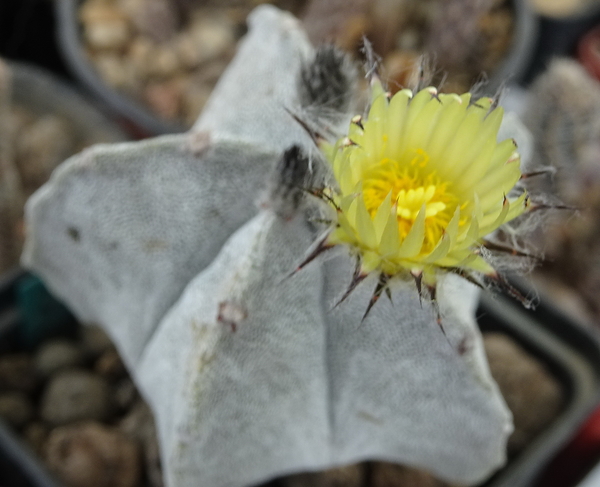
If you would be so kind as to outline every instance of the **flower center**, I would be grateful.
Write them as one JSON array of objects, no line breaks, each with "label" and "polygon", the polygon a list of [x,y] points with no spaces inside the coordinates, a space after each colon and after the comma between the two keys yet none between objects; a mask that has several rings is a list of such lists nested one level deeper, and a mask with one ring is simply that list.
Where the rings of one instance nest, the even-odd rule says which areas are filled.
[{"label": "flower center", "polygon": [[432,184],[427,186],[420,186],[414,189],[403,189],[398,192],[395,198],[397,209],[397,213],[398,217],[408,220],[415,220],[424,203],[426,206],[426,218],[432,217],[445,209],[447,205],[442,201],[432,201],[437,191],[437,186]]},{"label": "flower center", "polygon": [[454,213],[458,200],[453,194],[447,191],[448,183],[442,182],[435,172],[423,170],[429,161],[429,155],[422,149],[417,149],[408,163],[402,163],[392,159],[386,158],[366,169],[363,175],[363,196],[367,210],[373,219],[385,198],[391,193],[391,199],[397,215],[401,241],[407,236],[423,206],[425,206],[426,225],[424,245],[422,251],[430,252],[438,242]]}]

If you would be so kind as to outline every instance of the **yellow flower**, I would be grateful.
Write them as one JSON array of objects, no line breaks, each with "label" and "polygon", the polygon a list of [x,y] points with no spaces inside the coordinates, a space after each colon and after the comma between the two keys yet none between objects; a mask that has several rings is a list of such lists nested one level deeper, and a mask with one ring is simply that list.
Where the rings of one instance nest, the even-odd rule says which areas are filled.
[{"label": "yellow flower", "polygon": [[495,275],[494,269],[481,254],[482,238],[525,211],[529,201],[525,192],[512,200],[507,197],[521,176],[519,155],[513,140],[496,141],[503,114],[502,107],[495,107],[492,98],[482,98],[473,102],[470,94],[438,94],[434,88],[426,88],[414,94],[409,90],[401,90],[390,100],[379,83],[374,82],[371,107],[366,120],[354,117],[348,135],[333,145],[324,148],[338,187],[329,191],[327,196],[337,215],[337,225],[324,242],[328,246],[342,244],[349,246],[361,257],[361,275],[376,271],[387,277],[412,274],[433,287],[440,272],[457,272],[464,275],[475,273]]}]

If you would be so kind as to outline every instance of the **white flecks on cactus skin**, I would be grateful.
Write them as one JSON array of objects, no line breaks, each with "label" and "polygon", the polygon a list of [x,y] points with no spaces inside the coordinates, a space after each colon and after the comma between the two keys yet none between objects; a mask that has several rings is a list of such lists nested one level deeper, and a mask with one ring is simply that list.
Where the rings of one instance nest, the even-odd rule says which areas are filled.
[{"label": "white flecks on cactus skin", "polygon": [[[109,331],[157,418],[165,477],[169,487],[245,487],[286,473],[321,469],[367,459],[383,459],[426,469],[443,479],[464,484],[480,482],[502,465],[512,419],[489,373],[474,315],[479,290],[456,275],[444,274],[438,279],[437,301],[445,332],[440,331],[433,308],[422,305],[412,282],[398,282],[362,322],[377,282],[375,273],[362,280],[344,302],[334,307],[353,277],[354,260],[344,252],[326,261],[318,259],[294,273],[316,238],[315,222],[323,202],[305,195],[310,188],[294,188],[294,180],[309,186],[324,174],[312,139],[297,119],[311,115],[322,100],[298,92],[298,73],[305,72],[313,51],[295,18],[265,5],[251,14],[250,32],[193,130],[188,134],[112,146],[98,146],[66,162],[27,204],[28,240],[23,260],[85,321],[96,321]],[[347,124],[353,114],[328,114],[307,128]],[[347,68],[330,53],[331,67]]]}]

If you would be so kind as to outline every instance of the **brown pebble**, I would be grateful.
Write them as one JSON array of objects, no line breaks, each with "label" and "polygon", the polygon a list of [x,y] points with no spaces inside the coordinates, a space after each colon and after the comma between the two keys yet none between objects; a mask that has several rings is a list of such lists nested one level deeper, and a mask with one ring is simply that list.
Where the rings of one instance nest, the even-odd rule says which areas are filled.
[{"label": "brown pebble", "polygon": [[373,462],[371,472],[371,481],[368,487],[445,487],[449,485],[437,479],[430,474],[421,470],[385,462]]},{"label": "brown pebble", "polygon": [[394,92],[399,88],[405,86],[415,86],[418,79],[420,67],[420,59],[418,53],[405,51],[401,50],[397,50],[389,54],[385,59],[385,64],[386,72],[390,80],[394,80],[391,84],[391,88]]},{"label": "brown pebble", "polygon": [[[176,6],[172,0],[86,0],[81,2],[80,15],[83,25],[82,37],[88,57],[105,83],[143,103],[159,117],[172,120],[177,120],[190,126],[194,123],[216,81],[234,54],[236,42],[251,6],[246,4],[227,8],[220,2],[217,8],[192,1],[183,13],[181,4],[189,0],[182,0]],[[200,85],[191,80],[213,70],[218,67],[217,76]]]},{"label": "brown pebble", "polygon": [[81,329],[81,344],[86,356],[93,360],[97,359],[101,354],[107,350],[114,348],[114,345],[110,338],[103,329],[95,325],[85,326]]},{"label": "brown pebble", "polygon": [[150,75],[148,68],[154,49],[154,44],[148,39],[139,35],[132,42],[127,53],[128,60],[136,77],[140,80],[140,84],[144,84]]},{"label": "brown pebble", "polygon": [[150,55],[147,60],[148,63],[146,67],[148,76],[161,80],[165,80],[170,78],[177,74],[180,69],[180,64],[173,47],[169,45],[158,45],[154,46]]},{"label": "brown pebble", "polygon": [[84,3],[79,12],[80,18],[84,27],[84,36],[89,46],[94,49],[101,50],[118,50],[124,48],[127,44],[131,36],[131,29],[127,18],[123,11],[116,6],[101,0],[93,0]]},{"label": "brown pebble", "polygon": [[30,423],[25,427],[23,431],[23,435],[26,441],[35,453],[41,456],[43,455],[44,448],[46,440],[48,436],[49,430],[48,426],[44,423],[35,421]]},{"label": "brown pebble", "polygon": [[72,131],[65,119],[51,114],[48,114],[40,117],[22,129],[16,136],[14,145],[17,164],[22,182],[29,194],[47,181],[53,169],[66,159],[72,153],[75,142],[72,135]]},{"label": "brown pebble", "polygon": [[559,382],[546,369],[543,364],[524,350],[513,340],[505,335],[498,333],[486,333],[484,337],[484,344],[491,372],[513,416],[515,430],[509,439],[508,446],[509,454],[515,454],[521,450],[558,415],[564,402],[564,392]]},{"label": "brown pebble", "polygon": [[41,400],[41,418],[54,425],[60,425],[81,420],[105,420],[109,418],[112,412],[112,398],[109,385],[104,378],[83,369],[69,369],[61,372],[54,376],[48,384]]},{"label": "brown pebble", "polygon": [[365,476],[365,468],[363,464],[353,464],[327,470],[323,472],[326,487],[360,487],[363,485]]},{"label": "brown pebble", "polygon": [[125,377],[118,382],[115,386],[114,391],[115,404],[122,410],[126,410],[130,408],[138,396],[137,390],[134,383],[129,377]]},{"label": "brown pebble", "polygon": [[142,37],[149,38],[156,42],[164,42],[170,39],[175,33],[179,23],[177,3],[172,0],[117,0],[121,9],[125,12],[135,28],[136,32]]},{"label": "brown pebble", "polygon": [[14,391],[31,392],[35,387],[37,382],[36,377],[35,370],[32,358],[29,354],[23,353],[16,353],[0,356],[0,392],[5,391]]},{"label": "brown pebble", "polygon": [[191,78],[183,90],[182,96],[182,100],[180,105],[185,122],[187,126],[192,126],[196,122],[212,92],[213,83],[209,82],[198,82],[193,78]]},{"label": "brown pebble", "polygon": [[0,417],[13,427],[18,429],[22,427],[33,417],[34,409],[27,395],[21,392],[9,392],[0,394]]},{"label": "brown pebble", "polygon": [[140,88],[140,81],[136,78],[135,66],[119,55],[108,52],[109,53],[98,53],[93,56],[94,63],[101,76],[109,85],[132,95],[138,92]]},{"label": "brown pebble", "polygon": [[187,32],[183,34],[185,40],[186,35],[195,47],[195,56],[191,56],[183,61],[189,66],[194,67],[195,65],[203,63],[212,59],[227,55],[228,51],[235,45],[234,31],[234,27],[224,15],[204,15],[196,16]]},{"label": "brown pebble", "polygon": [[83,353],[76,343],[70,340],[62,339],[57,339],[46,342],[42,345],[34,356],[34,360],[36,372],[42,377],[46,378],[59,371],[67,368],[81,365],[83,362]]},{"label": "brown pebble", "polygon": [[46,459],[49,469],[70,487],[136,487],[140,484],[141,470],[140,454],[138,445],[133,441],[114,428],[106,427],[97,423],[86,423],[55,428],[50,434],[46,446]]},{"label": "brown pebble", "polygon": [[151,487],[163,487],[163,482],[159,447],[154,417],[150,408],[141,398],[131,409],[128,415],[122,419],[119,425],[120,430],[133,439],[139,442],[142,446],[145,463],[147,479]]},{"label": "brown pebble", "polygon": [[170,119],[175,118],[178,114],[181,106],[182,88],[182,83],[177,79],[166,82],[154,82],[147,85],[144,95],[146,101],[154,112],[165,118]]},{"label": "brown pebble", "polygon": [[290,475],[282,478],[278,480],[278,486],[283,487],[324,487],[324,480],[319,472],[312,472],[308,473],[302,473]]},{"label": "brown pebble", "polygon": [[365,0],[315,0],[310,2],[304,14],[303,23],[309,37],[313,43],[319,43],[335,41],[338,46],[348,50],[354,49],[360,40],[361,36],[368,27],[370,20],[368,14],[372,2]]},{"label": "brown pebble", "polygon": [[278,484],[282,487],[363,487],[365,480],[365,468],[364,464],[354,464],[330,469],[318,472],[301,473],[288,476],[279,479]]},{"label": "brown pebble", "polygon": [[97,360],[94,365],[94,372],[110,381],[115,381],[124,377],[127,373],[126,369],[118,352],[114,349],[111,349],[104,352]]}]

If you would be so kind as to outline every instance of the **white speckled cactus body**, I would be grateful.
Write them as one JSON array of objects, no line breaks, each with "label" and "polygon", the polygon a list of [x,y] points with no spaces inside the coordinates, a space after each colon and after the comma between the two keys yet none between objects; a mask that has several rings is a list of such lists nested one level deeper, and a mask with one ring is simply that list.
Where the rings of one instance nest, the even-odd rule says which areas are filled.
[{"label": "white speckled cactus body", "polygon": [[246,487],[289,472],[323,469],[366,459],[381,459],[424,468],[449,481],[467,484],[483,480],[505,461],[505,442],[511,430],[511,417],[489,373],[474,316],[478,290],[450,273],[439,281],[437,296],[445,333],[440,330],[433,307],[421,302],[412,282],[391,287],[391,300],[381,299],[362,322],[377,280],[368,276],[341,305],[333,307],[351,280],[355,262],[342,251],[326,261],[318,259],[290,277],[317,236],[303,209],[282,216],[265,189],[271,171],[285,149],[295,143],[309,152],[316,151],[313,141],[289,113],[297,105],[297,76],[301,65],[313,52],[296,20],[272,7],[260,7],[250,17],[250,32],[195,127],[188,133],[135,143],[97,146],[67,161],[28,203],[28,241],[23,260],[86,322],[98,322],[111,334],[157,419],[166,483],[172,487]]}]

